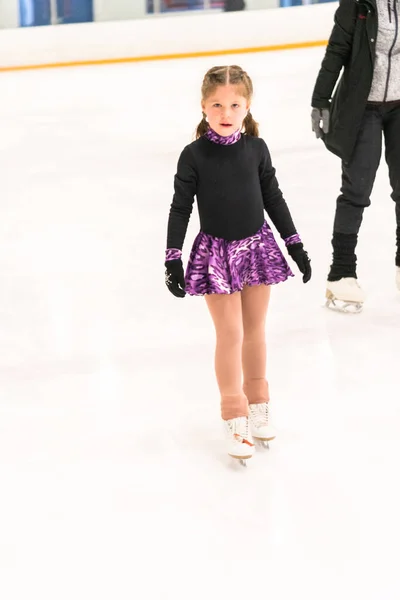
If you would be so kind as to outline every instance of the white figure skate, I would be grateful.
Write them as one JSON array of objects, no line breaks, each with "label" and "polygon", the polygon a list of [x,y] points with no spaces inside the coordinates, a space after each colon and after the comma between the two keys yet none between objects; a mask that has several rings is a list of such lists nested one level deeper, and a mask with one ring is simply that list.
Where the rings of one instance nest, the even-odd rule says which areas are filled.
[{"label": "white figure skate", "polygon": [[269,448],[269,442],[275,439],[276,435],[276,431],[271,424],[269,413],[269,403],[261,403],[259,404],[251,404],[249,407],[249,417],[251,428],[251,433],[254,440],[259,441],[264,447]]},{"label": "white figure skate", "polygon": [[240,417],[224,421],[226,434],[227,446],[227,450],[229,455],[240,462],[243,466],[247,466],[246,460],[252,458],[254,451],[254,444],[249,429],[249,419],[246,417]]},{"label": "white figure skate", "polygon": [[396,285],[399,291],[400,291],[400,267],[397,266],[396,269]]},{"label": "white figure skate", "polygon": [[327,281],[326,298],[327,298],[326,307],[343,312],[356,314],[361,312],[362,310],[365,299],[365,293],[361,288],[356,278],[345,277],[337,281]]}]

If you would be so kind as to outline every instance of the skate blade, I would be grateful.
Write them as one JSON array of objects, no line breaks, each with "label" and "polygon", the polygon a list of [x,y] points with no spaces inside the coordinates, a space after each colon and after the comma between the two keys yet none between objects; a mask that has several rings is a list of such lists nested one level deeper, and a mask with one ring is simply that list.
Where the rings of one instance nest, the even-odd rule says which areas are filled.
[{"label": "skate blade", "polygon": [[338,300],[331,292],[327,291],[326,294],[326,298],[327,298],[325,306],[331,310],[333,310],[337,312],[341,312],[347,314],[359,314],[363,309],[363,303],[359,302],[348,301],[342,300]]},{"label": "skate blade", "polygon": [[251,456],[253,455],[244,457],[230,455],[229,456],[236,461],[243,467],[247,467],[247,460],[253,457]]},{"label": "skate blade", "polygon": [[270,448],[269,442],[276,438],[272,438],[266,439],[260,438],[255,439],[256,442],[258,447],[262,447],[269,450]]}]

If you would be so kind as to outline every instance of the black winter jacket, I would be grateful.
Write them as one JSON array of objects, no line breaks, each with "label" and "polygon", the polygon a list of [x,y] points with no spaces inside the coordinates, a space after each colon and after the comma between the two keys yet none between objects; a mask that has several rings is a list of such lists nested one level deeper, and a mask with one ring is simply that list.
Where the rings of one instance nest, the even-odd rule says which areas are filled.
[{"label": "black winter jacket", "polygon": [[[375,58],[375,46],[378,29],[378,20],[375,0],[340,0],[340,4],[335,14],[335,21],[326,52],[315,86],[312,98],[312,106],[318,108],[330,108],[330,132],[323,137],[327,148],[342,159],[346,163],[350,161],[356,143],[372,83]],[[343,67],[344,71],[334,92],[334,89]]]}]

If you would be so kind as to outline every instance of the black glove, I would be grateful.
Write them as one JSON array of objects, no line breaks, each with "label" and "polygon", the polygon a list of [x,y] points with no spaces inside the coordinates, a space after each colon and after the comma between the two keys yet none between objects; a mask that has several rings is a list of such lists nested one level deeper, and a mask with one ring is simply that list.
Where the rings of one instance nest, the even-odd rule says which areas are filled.
[{"label": "black glove", "polygon": [[[323,138],[324,134],[327,134],[329,131],[330,117],[330,113],[329,108],[320,109],[318,108],[312,108],[311,118],[312,122],[312,130],[315,134],[317,138]],[[322,129],[320,124],[322,120]]]},{"label": "black glove", "polygon": [[165,269],[165,282],[170,292],[175,296],[179,298],[185,297],[185,285],[183,265],[181,259],[176,259],[165,262],[166,271]]},{"label": "black glove", "polygon": [[303,275],[303,283],[307,283],[311,278],[312,271],[311,268],[310,260],[306,251],[305,251],[302,243],[296,243],[294,244],[290,244],[287,248],[288,252],[291,257],[296,263],[300,271]]}]

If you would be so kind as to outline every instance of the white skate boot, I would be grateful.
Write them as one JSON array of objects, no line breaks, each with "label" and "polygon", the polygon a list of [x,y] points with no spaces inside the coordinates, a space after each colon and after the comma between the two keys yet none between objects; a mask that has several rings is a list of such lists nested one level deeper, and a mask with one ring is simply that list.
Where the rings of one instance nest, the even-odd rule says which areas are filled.
[{"label": "white skate boot", "polygon": [[361,288],[356,278],[345,277],[340,279],[339,281],[327,281],[326,298],[327,298],[326,307],[346,313],[357,313],[361,312],[365,298],[365,293]]},{"label": "white skate boot", "polygon": [[276,438],[276,432],[272,425],[271,425],[269,413],[269,403],[261,403],[259,404],[250,404],[249,409],[249,417],[251,428],[251,432],[254,439],[261,442],[265,447],[269,448],[269,442]]},{"label": "white skate boot", "polygon": [[400,267],[397,266],[396,269],[396,284],[399,291],[400,291]]},{"label": "white skate boot", "polygon": [[254,451],[254,444],[249,429],[249,421],[248,417],[240,417],[224,421],[226,434],[228,454],[232,457],[239,460],[243,466],[247,466],[246,460],[252,458]]}]

